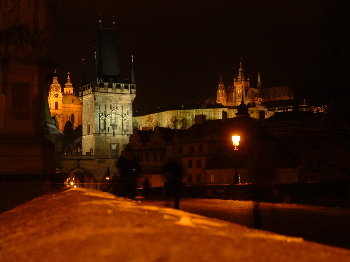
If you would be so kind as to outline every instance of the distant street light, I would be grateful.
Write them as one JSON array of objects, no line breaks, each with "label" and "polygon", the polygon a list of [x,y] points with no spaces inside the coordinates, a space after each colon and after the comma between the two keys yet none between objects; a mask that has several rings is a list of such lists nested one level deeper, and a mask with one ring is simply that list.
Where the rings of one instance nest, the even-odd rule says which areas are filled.
[{"label": "distant street light", "polygon": [[[237,153],[237,152],[233,155],[235,155],[235,170],[234,179],[233,183],[236,184],[240,183],[240,178],[238,174],[237,165],[238,160]],[[236,151],[238,151],[238,147],[240,142],[240,136],[234,135],[233,137],[232,135],[232,140],[235,152]]]}]

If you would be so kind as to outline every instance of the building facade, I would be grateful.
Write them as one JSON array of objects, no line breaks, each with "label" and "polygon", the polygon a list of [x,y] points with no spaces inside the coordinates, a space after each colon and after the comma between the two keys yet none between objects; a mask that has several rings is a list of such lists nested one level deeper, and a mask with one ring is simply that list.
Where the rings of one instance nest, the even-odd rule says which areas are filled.
[{"label": "building facade", "polygon": [[99,45],[96,60],[96,74],[93,82],[81,87],[80,95],[83,102],[82,152],[94,155],[99,158],[117,158],[128,142],[133,130],[132,124],[133,114],[132,104],[136,94],[136,85],[134,81],[133,71],[132,69],[130,81],[121,81],[120,75],[115,32],[114,28],[100,28],[99,33]]},{"label": "building facade", "polygon": [[260,73],[258,73],[258,81],[257,88],[250,87],[250,81],[249,76],[245,76],[244,73],[243,63],[241,58],[238,76],[233,79],[233,83],[226,87],[222,79],[222,75],[220,78],[217,91],[216,102],[225,106],[239,106],[242,100],[243,99],[247,104],[251,104],[260,105],[262,100],[261,97],[261,88]]},{"label": "building facade", "polygon": [[[133,119],[133,126],[139,129],[153,129],[157,126],[166,128],[179,129],[187,129],[195,123],[195,117],[198,115],[204,115],[207,120],[213,120],[227,118],[232,118],[236,115],[237,111],[237,107],[226,107],[218,105],[204,105],[207,107],[205,109],[203,105],[197,105],[197,108],[192,107],[188,107],[184,105],[178,109],[168,110],[160,112],[145,115],[141,116],[135,116]],[[249,108],[249,113],[253,118],[258,119],[265,119],[271,117],[273,114],[273,112],[267,110],[267,108],[262,105],[256,105]]]},{"label": "building facade", "polygon": [[59,84],[57,75],[55,74],[49,91],[48,100],[49,107],[50,109],[51,117],[55,118],[58,128],[62,133],[66,124],[69,120],[72,124],[72,128],[75,129],[80,125],[82,125],[82,103],[77,95],[75,96],[72,84],[70,81],[70,75],[68,71],[67,81],[63,90],[61,89],[61,85]]}]

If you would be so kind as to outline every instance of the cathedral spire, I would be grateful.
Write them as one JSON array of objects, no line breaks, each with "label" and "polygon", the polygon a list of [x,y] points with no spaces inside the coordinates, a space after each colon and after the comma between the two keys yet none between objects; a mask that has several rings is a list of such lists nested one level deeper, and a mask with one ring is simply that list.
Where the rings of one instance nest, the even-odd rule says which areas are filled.
[{"label": "cathedral spire", "polygon": [[260,70],[258,70],[258,74],[257,87],[260,91],[261,89],[261,81],[260,74]]},{"label": "cathedral spire", "polygon": [[241,56],[240,62],[240,66],[239,70],[238,81],[243,81],[244,79],[244,72],[242,58]]},{"label": "cathedral spire", "polygon": [[220,78],[218,86],[217,93],[216,103],[222,104],[222,105],[226,106],[227,104],[227,95],[226,91],[222,78],[222,73],[220,73]]}]

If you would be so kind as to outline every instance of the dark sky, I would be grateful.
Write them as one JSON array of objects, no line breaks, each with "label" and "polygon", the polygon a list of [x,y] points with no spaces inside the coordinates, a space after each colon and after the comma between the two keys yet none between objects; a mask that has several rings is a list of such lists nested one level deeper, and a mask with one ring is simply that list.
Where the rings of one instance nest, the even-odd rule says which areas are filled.
[{"label": "dark sky", "polygon": [[199,103],[215,96],[220,73],[222,73],[224,81],[227,85],[238,72],[240,57],[243,57],[245,73],[250,76],[252,86],[256,85],[258,68],[260,70],[263,87],[286,85],[294,85],[304,95],[310,94],[309,85],[302,80],[310,77],[316,79],[319,72],[312,69],[324,55],[324,48],[329,45],[329,36],[324,33],[330,30],[329,21],[332,16],[330,11],[333,0],[216,0],[209,1],[185,0],[170,1],[154,0],[150,1],[88,0],[81,1],[59,0],[56,16],[56,27],[51,46],[52,60],[60,65],[58,70],[60,84],[64,85],[67,71],[71,71],[71,78],[75,87],[79,87],[81,76],[81,58],[86,60],[86,78],[92,81],[93,71],[93,53],[96,46],[99,14],[101,14],[102,25],[110,25],[115,17],[121,73],[122,78],[130,78],[131,54],[134,54],[134,64],[137,94],[133,107],[138,111],[150,110],[159,106],[187,103]]}]

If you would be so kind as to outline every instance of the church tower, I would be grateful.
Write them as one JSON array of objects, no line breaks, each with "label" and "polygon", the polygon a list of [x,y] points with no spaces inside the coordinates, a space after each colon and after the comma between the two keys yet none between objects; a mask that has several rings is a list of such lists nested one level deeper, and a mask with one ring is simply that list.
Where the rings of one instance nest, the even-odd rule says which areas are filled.
[{"label": "church tower", "polygon": [[240,64],[239,73],[237,77],[235,78],[234,79],[234,89],[233,106],[239,106],[241,103],[241,99],[243,99],[245,100],[246,95],[250,87],[249,78],[250,77],[245,77],[244,72],[242,59],[241,57]]},{"label": "church tower", "polygon": [[59,123],[61,122],[62,114],[62,108],[63,110],[62,104],[63,96],[61,88],[61,85],[59,84],[56,70],[55,69],[55,74],[53,78],[52,84],[50,86],[49,94],[48,98],[48,102],[50,110],[51,116],[56,118],[59,127],[60,129],[60,126],[63,131],[62,127],[63,123]]},{"label": "church tower", "polygon": [[225,103],[226,105],[226,92],[224,84],[222,78],[222,74],[220,74],[220,78],[218,86],[217,95],[216,103],[219,103],[224,105]]},{"label": "church tower", "polygon": [[82,124],[82,104],[78,96],[74,96],[74,89],[70,80],[70,73],[68,72],[67,82],[66,83],[63,92],[62,91],[61,86],[58,81],[58,78],[56,72],[55,73],[52,84],[50,85],[50,89],[48,99],[49,108],[50,108],[51,117],[55,117],[58,128],[61,132],[64,132],[64,127],[68,121],[70,121],[73,129],[75,129]]},{"label": "church tower", "polygon": [[133,56],[132,59],[132,68],[130,76],[130,80],[121,80],[117,48],[116,33],[114,28],[102,28],[100,25],[98,46],[95,59],[96,59],[94,81],[81,87],[80,92],[80,96],[83,102],[82,151],[83,154],[92,154],[99,158],[109,159],[112,158],[118,158],[121,152],[129,141],[129,137],[132,133],[133,129],[132,120],[133,115],[132,108],[132,104],[136,94],[136,86],[134,82],[133,67]]}]

